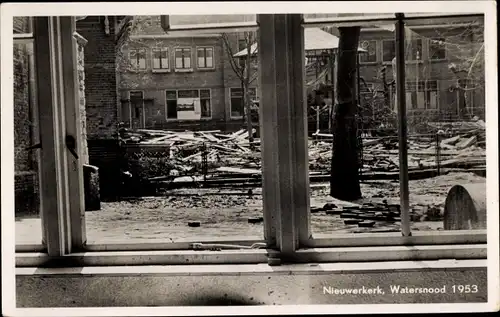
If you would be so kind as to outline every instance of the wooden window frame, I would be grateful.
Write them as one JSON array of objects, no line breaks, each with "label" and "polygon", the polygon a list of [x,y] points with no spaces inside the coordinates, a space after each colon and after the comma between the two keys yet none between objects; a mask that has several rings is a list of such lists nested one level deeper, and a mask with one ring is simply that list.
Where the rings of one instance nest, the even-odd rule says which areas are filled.
[{"label": "wooden window frame", "polygon": [[213,101],[212,94],[212,89],[210,88],[201,88],[199,89],[200,103],[200,109],[201,107],[201,100],[208,100],[205,98],[202,99],[201,95],[201,91],[204,90],[208,90],[209,92],[210,97],[208,99],[210,104],[210,107],[209,116],[204,116],[206,117],[201,116],[201,120],[208,120],[212,119],[212,112],[213,114],[212,107],[212,99]]},{"label": "wooden window frame", "polygon": [[145,122],[145,102],[144,104],[145,97],[144,90],[130,90],[126,93],[128,94],[129,106],[130,125],[132,128],[132,118],[135,118],[135,114],[133,117],[132,114],[132,100],[130,96],[131,94],[131,92],[141,92],[142,96],[142,124],[144,129],[146,125]]},{"label": "wooden window frame", "polygon": [[[212,46],[197,46],[196,49],[196,61],[197,69],[200,70],[215,70],[215,48]],[[199,61],[199,57],[198,53],[200,49],[203,49],[205,54],[204,57],[205,66],[207,63],[207,59],[206,54],[207,50],[211,50],[212,52],[212,66],[210,67],[204,67],[200,66]]]},{"label": "wooden window frame", "polygon": [[[173,263],[177,264],[238,263],[261,263],[267,261],[271,265],[289,261],[304,263],[315,262],[379,260],[414,260],[452,258],[459,259],[473,258],[482,259],[486,257],[486,230],[475,230],[432,232],[416,232],[412,235],[390,234],[310,235],[309,193],[306,116],[303,80],[304,54],[304,38],[302,14],[278,14],[274,15],[258,15],[259,25],[270,32],[260,33],[259,46],[273,48],[258,56],[261,74],[259,87],[270,87],[259,92],[259,101],[271,106],[260,107],[263,169],[264,240],[268,249],[214,252],[185,250],[195,241],[173,242],[96,244],[86,242],[84,227],[82,165],[65,147],[62,132],[73,133],[79,138],[78,85],[76,70],[76,42],[73,36],[75,22],[73,17],[35,17],[35,56],[37,68],[38,101],[48,106],[41,108],[39,113],[43,149],[40,169],[41,179],[43,242],[43,253],[38,253],[27,247],[19,246],[16,261],[18,266],[34,266],[51,264],[114,265]],[[241,245],[256,242],[250,239],[232,241]],[[398,94],[400,99],[405,90],[404,83]],[[395,56],[401,56],[401,46]],[[401,111],[400,117],[405,119],[405,112]],[[46,80],[45,74],[50,74],[50,80]],[[74,164],[81,167],[73,170]],[[287,123],[279,125],[278,121]]]},{"label": "wooden window frame", "polygon": [[[174,50],[174,68],[175,72],[193,72],[193,51],[191,47],[176,47]],[[178,51],[181,51],[181,53],[186,50],[189,51],[190,67],[186,67],[178,68],[177,65],[177,59],[176,55]],[[185,67],[184,62],[184,54],[182,57],[182,63]]]},{"label": "wooden window frame", "polygon": [[[151,48],[151,67],[153,72],[158,73],[165,72],[169,72],[170,70],[170,65],[169,48],[167,47],[159,47],[155,48]],[[167,64],[165,68],[164,65],[163,66],[161,55],[159,60],[160,64],[160,67],[158,68],[155,67],[155,54],[158,50],[161,54],[164,50],[166,53],[166,58]]]},{"label": "wooden window frame", "polygon": [[444,38],[433,37],[428,40],[428,56],[429,61],[433,62],[437,62],[444,61],[448,58],[448,53],[446,48],[446,44],[442,44],[444,53],[444,57],[442,58],[433,58],[432,49],[433,45],[442,45],[440,44],[436,44],[432,43],[433,41],[438,40],[445,42],[446,42],[446,39]]},{"label": "wooden window frame", "polygon": [[[166,96],[166,91],[175,91],[176,93],[176,100],[178,100],[178,92],[181,91],[197,91],[201,103],[201,90],[208,90],[210,94],[210,116],[208,117],[200,117],[200,121],[204,121],[211,120],[212,118],[213,109],[212,104],[212,89],[210,88],[194,88],[192,89],[165,89],[165,111],[168,111],[167,110],[167,100],[173,100],[171,99],[167,99]],[[168,118],[167,113],[168,112],[164,112],[166,113],[166,120],[170,122],[183,121],[194,121],[192,120],[186,120],[175,118]],[[206,98],[203,99],[206,100]]]},{"label": "wooden window frame", "polygon": [[[133,67],[132,71],[144,71],[148,69],[147,50],[146,48],[130,48],[128,54],[129,60],[130,60]],[[144,56],[144,69],[140,67],[139,57],[139,53],[142,52]],[[132,62],[133,58],[132,57],[132,52],[134,52],[136,57],[134,58],[135,60],[133,64]]]},{"label": "wooden window frame", "polygon": [[[235,89],[240,89],[242,90],[242,94],[244,93],[242,88],[240,87],[230,87],[229,89],[229,93],[230,111],[230,119],[233,120],[241,120],[244,116],[244,114],[240,116],[233,116],[232,113],[232,90]],[[255,90],[255,95],[258,99],[257,92],[257,88],[255,87],[249,87],[250,90]],[[242,103],[243,101],[243,94],[242,96]],[[242,106],[245,107],[245,105]],[[242,110],[245,111],[245,109]]]},{"label": "wooden window frame", "polygon": [[[378,40],[364,40],[362,41],[370,42],[374,42],[375,44],[375,61],[362,61],[361,57],[360,59],[359,57],[359,64],[362,65],[371,65],[376,64],[379,62],[378,49]],[[360,57],[363,56],[361,55],[366,53],[360,53]]]}]

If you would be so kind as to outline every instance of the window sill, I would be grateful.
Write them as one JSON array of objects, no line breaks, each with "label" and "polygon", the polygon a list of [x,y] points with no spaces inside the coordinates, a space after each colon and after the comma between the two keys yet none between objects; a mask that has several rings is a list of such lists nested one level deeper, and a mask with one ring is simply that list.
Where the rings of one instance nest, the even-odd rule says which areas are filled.
[{"label": "window sill", "polygon": [[361,66],[368,65],[368,66],[372,65],[376,65],[380,62],[377,61],[373,61],[375,62],[360,62],[359,65]]},{"label": "window sill", "polygon": [[193,122],[208,121],[212,120],[212,117],[203,117],[205,118],[195,119],[166,119],[166,122]]},{"label": "window sill", "polygon": [[190,69],[174,69],[174,72],[179,73],[190,73],[194,72],[193,68],[188,68]]},{"label": "window sill", "polygon": [[213,68],[197,68],[197,71],[208,72],[214,71],[217,69]]},{"label": "window sill", "polygon": [[170,69],[152,69],[152,72],[155,73],[170,73]]},{"label": "window sill", "polygon": [[199,265],[145,266],[109,266],[87,267],[41,268],[30,267],[16,268],[16,275],[29,276],[43,276],[48,277],[59,275],[94,276],[98,275],[111,276],[153,276],[157,275],[166,276],[189,276],[254,275],[274,275],[333,274],[365,273],[376,272],[389,272],[420,271],[437,269],[458,270],[465,268],[487,268],[487,260],[463,260],[449,259],[447,260],[423,261],[399,261],[377,262],[349,263],[294,264],[272,267],[266,264],[248,264],[234,265],[230,264],[214,265]]},{"label": "window sill", "polygon": [[[75,253],[58,258],[49,257],[46,253],[16,253],[16,267],[36,267],[113,266],[142,265],[164,265],[201,264],[205,265],[224,264],[259,264],[266,263],[271,259],[279,258],[279,252],[271,249],[257,249],[243,250],[200,251],[192,250],[158,251],[129,251],[89,252]],[[362,262],[371,261],[375,262],[398,261],[422,261],[448,259],[486,259],[486,244],[463,244],[457,245],[390,246],[378,247],[345,247],[300,249],[290,257],[290,261],[294,263]]]}]

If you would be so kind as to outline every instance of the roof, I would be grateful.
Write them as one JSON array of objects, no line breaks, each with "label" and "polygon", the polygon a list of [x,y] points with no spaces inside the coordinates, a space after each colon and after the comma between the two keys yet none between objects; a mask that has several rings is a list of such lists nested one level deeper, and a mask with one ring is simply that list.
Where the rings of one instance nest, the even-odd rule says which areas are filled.
[{"label": "roof", "polygon": [[[304,28],[304,45],[306,51],[318,50],[337,49],[339,44],[339,38],[336,36],[324,31],[319,28]],[[246,56],[248,50],[244,49],[234,55],[234,57],[239,57]],[[251,53],[254,54],[257,52],[257,43],[254,43],[251,48]],[[363,48],[359,48],[360,51],[365,51]]]}]

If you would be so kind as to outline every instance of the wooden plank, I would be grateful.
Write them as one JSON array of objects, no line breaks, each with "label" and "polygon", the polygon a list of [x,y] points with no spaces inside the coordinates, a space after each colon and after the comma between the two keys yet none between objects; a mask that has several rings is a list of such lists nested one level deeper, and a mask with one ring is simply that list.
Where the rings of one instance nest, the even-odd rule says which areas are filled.
[{"label": "wooden plank", "polygon": [[245,169],[229,167],[220,167],[216,169],[216,171],[221,172],[233,173],[244,174],[262,174],[261,170],[255,169]]},{"label": "wooden plank", "polygon": [[477,137],[475,136],[473,136],[469,138],[463,140],[458,143],[457,142],[456,148],[459,150],[465,149],[465,148],[469,147],[477,142]]}]

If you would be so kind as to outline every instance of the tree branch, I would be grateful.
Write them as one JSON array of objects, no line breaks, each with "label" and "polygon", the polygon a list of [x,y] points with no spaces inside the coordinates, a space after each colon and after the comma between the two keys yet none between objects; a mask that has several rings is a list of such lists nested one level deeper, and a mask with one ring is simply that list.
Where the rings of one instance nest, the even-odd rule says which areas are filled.
[{"label": "tree branch", "polygon": [[228,35],[225,33],[222,34],[223,45],[229,58],[230,65],[232,69],[239,79],[242,80],[244,79],[244,70],[240,67],[238,63],[238,59],[234,57],[233,51],[229,42]]}]

